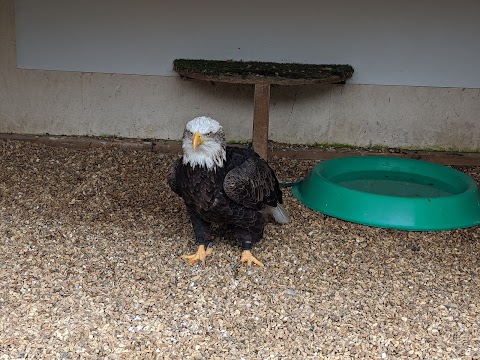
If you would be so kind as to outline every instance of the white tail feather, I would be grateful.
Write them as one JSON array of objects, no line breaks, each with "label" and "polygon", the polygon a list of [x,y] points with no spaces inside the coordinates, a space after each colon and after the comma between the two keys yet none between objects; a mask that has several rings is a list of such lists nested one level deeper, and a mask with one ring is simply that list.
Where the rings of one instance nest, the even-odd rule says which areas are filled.
[{"label": "white tail feather", "polygon": [[280,204],[276,204],[278,206],[274,207],[267,206],[267,213],[272,215],[274,217],[275,221],[281,224],[285,224],[289,222],[290,219],[288,214],[284,207]]}]

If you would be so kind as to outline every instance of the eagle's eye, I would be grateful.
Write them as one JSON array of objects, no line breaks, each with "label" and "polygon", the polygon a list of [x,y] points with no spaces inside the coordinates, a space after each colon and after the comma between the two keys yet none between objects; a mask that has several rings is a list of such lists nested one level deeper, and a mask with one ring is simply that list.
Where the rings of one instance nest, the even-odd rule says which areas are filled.
[{"label": "eagle's eye", "polygon": [[207,137],[211,137],[213,133],[211,132],[209,132],[204,135]]}]

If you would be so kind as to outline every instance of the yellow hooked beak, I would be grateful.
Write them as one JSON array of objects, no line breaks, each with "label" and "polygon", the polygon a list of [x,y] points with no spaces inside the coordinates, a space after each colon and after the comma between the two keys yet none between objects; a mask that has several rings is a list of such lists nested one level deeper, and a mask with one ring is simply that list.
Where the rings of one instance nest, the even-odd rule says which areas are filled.
[{"label": "yellow hooked beak", "polygon": [[198,146],[202,143],[203,143],[203,139],[201,134],[198,131],[194,134],[192,143],[193,145],[193,150],[195,151]]}]

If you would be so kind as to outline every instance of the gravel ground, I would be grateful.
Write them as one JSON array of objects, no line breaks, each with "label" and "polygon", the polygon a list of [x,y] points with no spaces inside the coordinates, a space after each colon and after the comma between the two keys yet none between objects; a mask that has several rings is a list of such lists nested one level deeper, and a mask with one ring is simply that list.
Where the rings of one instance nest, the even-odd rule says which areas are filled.
[{"label": "gravel ground", "polygon": [[[167,171],[175,156],[150,152],[119,149],[97,149],[77,150],[16,141],[0,141],[0,359],[34,358],[183,359],[281,359],[359,358],[480,359],[480,228],[438,232],[408,232],[367,227],[323,216],[306,208],[285,191],[285,202],[292,219],[289,225],[267,227],[263,241],[255,247],[254,254],[267,265],[265,269],[237,267],[241,249],[222,228],[216,229],[215,247],[205,266],[187,266],[179,255],[195,251],[192,230],[181,200],[171,192],[165,180]],[[282,182],[300,179],[314,165],[313,161],[272,159],[271,164]],[[480,168],[462,168],[478,181],[480,177]]]}]

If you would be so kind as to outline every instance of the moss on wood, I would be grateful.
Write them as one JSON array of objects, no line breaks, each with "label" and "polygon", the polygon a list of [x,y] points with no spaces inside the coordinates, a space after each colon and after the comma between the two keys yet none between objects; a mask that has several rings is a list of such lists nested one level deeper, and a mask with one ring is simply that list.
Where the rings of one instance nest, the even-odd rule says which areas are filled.
[{"label": "moss on wood", "polygon": [[264,62],[252,61],[230,61],[210,60],[176,59],[174,62],[174,70],[180,73],[192,73],[215,77],[249,77],[253,76],[283,79],[299,79],[310,80],[325,79],[333,77],[338,77],[345,80],[351,77],[354,71],[353,67],[349,65],[327,64],[329,65],[311,64],[287,63]]}]

